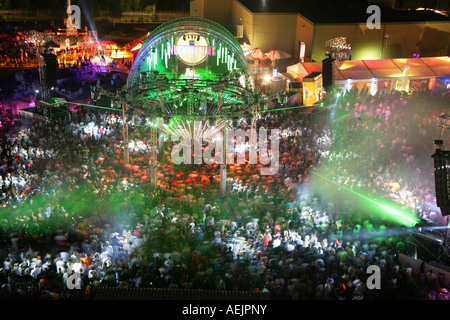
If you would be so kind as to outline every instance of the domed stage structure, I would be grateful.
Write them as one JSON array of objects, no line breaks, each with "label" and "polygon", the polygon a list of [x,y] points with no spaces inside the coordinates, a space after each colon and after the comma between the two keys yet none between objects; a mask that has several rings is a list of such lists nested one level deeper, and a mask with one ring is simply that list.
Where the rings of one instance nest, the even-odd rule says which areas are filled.
[{"label": "domed stage structure", "polygon": [[[225,129],[236,119],[254,119],[260,99],[252,79],[247,61],[239,44],[231,33],[219,24],[203,18],[193,17],[185,17],[172,20],[159,26],[147,37],[136,57],[132,67],[121,99],[128,114],[149,118],[151,125],[151,184],[156,188],[158,131],[168,135],[174,135],[188,140],[209,138],[221,132],[225,140]],[[226,164],[224,163],[221,170],[222,187],[225,188]]]}]

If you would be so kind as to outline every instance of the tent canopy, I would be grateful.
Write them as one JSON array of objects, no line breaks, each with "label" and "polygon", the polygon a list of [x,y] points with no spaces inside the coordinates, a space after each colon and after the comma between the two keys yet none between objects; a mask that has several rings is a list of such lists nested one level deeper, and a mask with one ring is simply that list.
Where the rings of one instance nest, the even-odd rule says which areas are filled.
[{"label": "tent canopy", "polygon": [[45,47],[54,48],[59,48],[60,46],[60,44],[55,42],[56,41],[49,41],[45,43]]},{"label": "tent canopy", "polygon": [[[352,79],[355,80],[366,80],[374,78],[402,78],[404,66],[410,66],[409,77],[438,77],[450,75],[450,57],[444,56],[442,57],[431,57],[404,59],[403,58],[374,60],[349,60],[337,62],[338,67],[336,80],[343,80]],[[307,75],[313,72],[322,72],[322,62],[306,62],[302,63],[298,63],[287,68],[287,72],[296,78],[301,80]]]}]

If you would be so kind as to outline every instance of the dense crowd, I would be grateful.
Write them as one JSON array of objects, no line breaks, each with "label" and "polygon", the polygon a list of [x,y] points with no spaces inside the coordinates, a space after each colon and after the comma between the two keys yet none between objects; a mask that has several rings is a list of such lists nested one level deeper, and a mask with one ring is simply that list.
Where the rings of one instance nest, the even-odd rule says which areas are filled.
[{"label": "dense crowd", "polygon": [[[434,99],[432,105],[423,106],[415,99],[381,95],[340,100],[336,106],[337,121],[330,122],[331,111],[317,110],[308,116],[295,110],[272,113],[258,119],[258,126],[280,129],[280,169],[275,176],[259,176],[260,165],[229,165],[226,195],[220,195],[218,166],[174,165],[170,158],[171,145],[167,140],[159,151],[158,191],[151,191],[149,181],[149,131],[143,119],[135,118],[129,122],[129,158],[125,160],[122,115],[80,108],[70,123],[16,118],[1,143],[0,183],[2,188],[1,257],[3,264],[0,275],[2,299],[93,299],[99,287],[142,287],[215,290],[241,290],[271,292],[273,299],[350,300],[373,299],[449,299],[448,293],[432,270],[413,271],[412,266],[399,264],[398,257],[405,244],[407,233],[404,228],[384,217],[366,212],[362,215],[352,196],[332,193],[325,183],[316,184],[309,170],[317,171],[339,184],[393,201],[415,213],[418,217],[445,224],[433,202],[433,183],[429,165],[436,118],[449,101]],[[369,265],[378,265],[382,272],[382,290],[368,290],[366,283],[369,275],[366,271]]]},{"label": "dense crowd", "polygon": [[433,165],[430,160],[435,148],[433,141],[442,134],[439,124],[439,117],[448,110],[448,98],[413,97],[405,98],[394,94],[374,97],[370,96],[362,98],[350,105],[349,100],[338,103],[337,108],[342,110],[346,109],[347,115],[338,120],[336,128],[339,133],[335,140],[336,148],[327,154],[322,164],[323,172],[327,175],[331,175],[340,184],[365,193],[391,199],[401,206],[413,210],[417,217],[430,221],[437,224],[448,225],[448,217],[443,217],[436,205],[434,185]]},{"label": "dense crowd", "polygon": [[28,63],[35,63],[36,46],[30,41],[31,34],[30,32],[19,27],[6,24],[0,24],[0,65],[4,66],[8,66],[16,68]]}]

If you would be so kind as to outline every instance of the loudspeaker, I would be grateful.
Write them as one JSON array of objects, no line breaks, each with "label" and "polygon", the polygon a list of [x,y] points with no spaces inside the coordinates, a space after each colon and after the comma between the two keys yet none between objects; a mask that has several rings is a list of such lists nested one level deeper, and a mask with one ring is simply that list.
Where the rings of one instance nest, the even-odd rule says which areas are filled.
[{"label": "loudspeaker", "polygon": [[327,91],[325,92],[330,92],[331,87],[333,86],[336,78],[337,72],[337,62],[336,60],[329,57],[325,58],[327,59],[322,60],[322,78],[323,88]]},{"label": "loudspeaker", "polygon": [[57,58],[55,55],[51,54],[45,54],[44,57],[44,65],[43,69],[45,82],[45,85],[50,86],[50,87],[55,85],[56,84],[57,76],[58,65]]},{"label": "loudspeaker", "polygon": [[436,199],[437,205],[441,210],[442,215],[445,216],[450,214],[450,151],[445,151],[438,148],[432,156],[434,160],[434,169],[435,183]]}]

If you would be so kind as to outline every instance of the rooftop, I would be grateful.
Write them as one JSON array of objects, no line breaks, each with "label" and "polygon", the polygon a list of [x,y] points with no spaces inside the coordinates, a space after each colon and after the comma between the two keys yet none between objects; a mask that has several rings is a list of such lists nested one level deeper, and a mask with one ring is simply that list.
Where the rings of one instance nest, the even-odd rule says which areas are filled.
[{"label": "rooftop", "polygon": [[[299,13],[314,23],[359,23],[366,22],[371,13],[366,12],[367,8],[373,4],[369,1],[363,0],[312,0],[238,0],[253,13]],[[450,18],[434,12],[430,10],[396,10],[388,8],[381,8],[381,22],[409,22],[432,21],[450,21]]]}]

